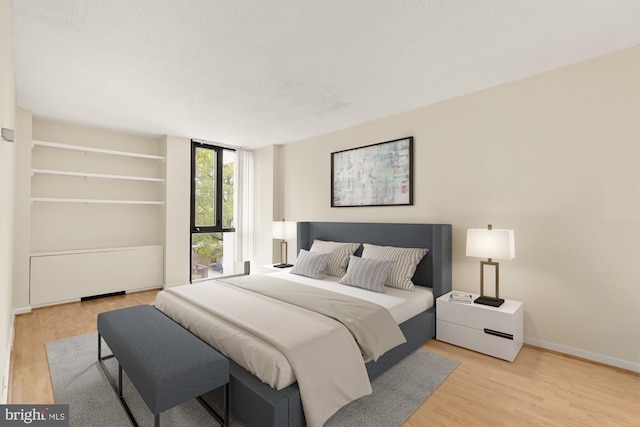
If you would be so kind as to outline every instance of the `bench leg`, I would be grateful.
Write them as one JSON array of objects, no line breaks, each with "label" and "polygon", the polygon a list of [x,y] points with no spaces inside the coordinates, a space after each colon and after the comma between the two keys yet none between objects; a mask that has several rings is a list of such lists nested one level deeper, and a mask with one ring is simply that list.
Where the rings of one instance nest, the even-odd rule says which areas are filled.
[{"label": "bench leg", "polygon": [[[129,418],[131,422],[134,427],[138,427],[138,424],[126,401],[123,396],[123,389],[122,384],[123,374],[122,376],[123,370],[119,362],[118,365],[118,389],[117,391],[118,397]],[[158,414],[156,414],[155,419],[156,427],[159,426],[159,421]]]},{"label": "bench leg", "polygon": [[98,334],[98,361],[108,381],[116,393],[117,391],[117,385],[112,378],[103,362],[103,361],[111,358],[115,358],[113,354],[102,357],[102,338],[100,334]]},{"label": "bench leg", "polygon": [[115,356],[113,354],[107,355],[103,357],[102,356],[102,338],[100,334],[98,332],[98,360],[101,362],[108,359],[112,358]]},{"label": "bench leg", "polygon": [[215,411],[204,399],[201,395],[196,398],[201,405],[224,427],[229,427],[229,382],[224,385],[223,392],[223,399],[224,413],[222,416]]},{"label": "bench leg", "polygon": [[118,364],[118,388],[117,395],[118,393],[118,398],[122,399],[123,395],[122,390],[122,368],[120,364]]},{"label": "bench leg", "polygon": [[[125,410],[127,415],[131,422],[134,427],[138,427],[138,424],[134,417],[123,396],[123,392],[122,381],[123,377],[122,374],[123,370],[119,362],[118,365],[118,378],[117,383],[113,380],[106,367],[103,362],[106,359],[113,358],[115,355],[110,355],[103,357],[101,355],[101,347],[100,336],[99,334],[98,352],[98,356],[99,363],[108,381],[117,395],[118,399]],[[156,415],[156,423],[160,423],[158,418]],[[157,427],[160,424],[156,424]]]},{"label": "bench leg", "polygon": [[229,400],[230,395],[229,390],[229,385],[230,381],[225,385],[224,396],[224,404],[225,408],[224,421],[224,426],[222,427],[228,427],[229,425]]}]

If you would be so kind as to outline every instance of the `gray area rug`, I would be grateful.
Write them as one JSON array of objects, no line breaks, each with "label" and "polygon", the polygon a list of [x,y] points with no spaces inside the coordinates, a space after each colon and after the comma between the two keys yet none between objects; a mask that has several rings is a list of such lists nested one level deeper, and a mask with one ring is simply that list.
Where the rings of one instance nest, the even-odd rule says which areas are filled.
[{"label": "gray area rug", "polygon": [[[423,350],[419,349],[372,382],[373,393],[349,404],[340,410],[326,423],[326,427],[360,427],[383,426],[388,427],[401,426],[457,366],[460,362]],[[70,404],[70,426],[86,426],[125,427],[131,425],[114,391],[97,361],[97,332],[47,343],[46,347],[56,402]],[[194,399],[162,413],[160,417],[162,426],[188,427],[217,425],[212,416]],[[153,416],[126,376],[123,380],[124,395],[140,426],[153,426]],[[113,378],[117,380],[117,362],[112,358],[104,362]],[[243,425],[232,417],[232,427]],[[103,355],[110,354],[109,350],[103,342]]]}]

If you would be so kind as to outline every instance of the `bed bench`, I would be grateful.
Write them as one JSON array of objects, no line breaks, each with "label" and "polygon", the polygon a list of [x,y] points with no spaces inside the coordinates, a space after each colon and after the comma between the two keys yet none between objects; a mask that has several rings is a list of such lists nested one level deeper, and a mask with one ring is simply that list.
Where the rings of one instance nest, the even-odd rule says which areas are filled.
[{"label": "bed bench", "polygon": [[[123,369],[154,416],[155,427],[159,426],[159,417],[160,413],[195,397],[223,426],[228,426],[229,408],[229,361],[214,349],[151,305],[141,305],[98,314],[97,320],[98,334],[98,359],[108,378],[111,378],[103,363],[106,358],[115,357],[118,363],[118,387],[109,379],[133,425],[138,425],[122,394],[122,373]],[[224,387],[223,399],[224,413],[221,417],[201,396],[207,392]],[[113,354],[102,357],[102,338]]]}]

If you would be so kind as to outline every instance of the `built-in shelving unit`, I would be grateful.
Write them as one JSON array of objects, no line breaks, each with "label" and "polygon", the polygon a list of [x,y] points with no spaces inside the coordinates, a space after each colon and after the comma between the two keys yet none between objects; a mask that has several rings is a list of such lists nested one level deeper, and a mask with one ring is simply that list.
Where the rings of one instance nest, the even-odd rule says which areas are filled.
[{"label": "built-in shelving unit", "polygon": [[[81,298],[123,291],[139,290],[163,286],[164,247],[162,237],[163,212],[157,208],[165,205],[164,155],[143,153],[162,151],[161,144],[154,145],[152,140],[136,139],[124,134],[125,141],[105,138],[103,133],[96,132],[97,139],[91,139],[92,131],[67,128],[69,133],[51,137],[62,141],[69,134],[75,144],[45,141],[46,135],[32,140],[31,159],[31,212],[30,305],[34,307],[76,300]],[[88,136],[86,145],[77,145],[79,131]]]},{"label": "built-in shelving unit", "polygon": [[[119,156],[143,160],[164,161],[164,156],[132,152],[99,148],[53,142],[38,140],[32,140],[32,147],[42,147],[104,155]],[[75,171],[52,169],[47,169],[35,168],[31,170],[32,174],[42,174],[64,176],[103,179],[137,181],[165,184],[164,178],[144,176],[109,174]],[[108,199],[73,197],[32,197],[31,202],[66,203],[103,204],[138,205],[151,205],[164,206],[164,201],[160,200],[140,200],[118,199]]]}]

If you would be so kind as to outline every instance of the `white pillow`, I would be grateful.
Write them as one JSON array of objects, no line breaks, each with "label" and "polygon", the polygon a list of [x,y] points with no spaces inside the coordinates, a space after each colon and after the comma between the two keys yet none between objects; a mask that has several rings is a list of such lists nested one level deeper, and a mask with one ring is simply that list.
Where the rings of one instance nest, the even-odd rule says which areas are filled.
[{"label": "white pillow", "polygon": [[328,253],[312,253],[305,250],[301,249],[294,267],[290,271],[290,273],[296,274],[317,279],[321,279],[325,276],[323,273],[332,254]]},{"label": "white pillow", "polygon": [[359,243],[348,243],[319,240],[315,239],[309,252],[331,253],[332,255],[324,272],[329,275],[337,277],[342,277],[345,273],[349,261],[349,257],[356,252],[360,245]]},{"label": "white pillow", "polygon": [[385,293],[384,286],[389,272],[395,263],[394,261],[383,261],[372,259],[365,259],[351,255],[349,265],[345,275],[339,281],[338,283],[361,288],[376,292]]},{"label": "white pillow", "polygon": [[411,280],[419,262],[428,253],[428,249],[422,248],[402,248],[387,246],[380,246],[369,244],[364,244],[362,258],[392,261],[396,261],[388,275],[385,285],[399,289],[412,291],[416,288]]}]

